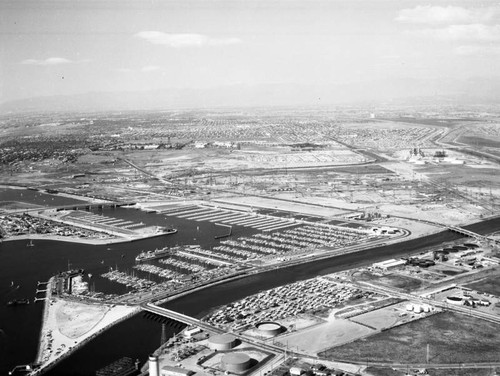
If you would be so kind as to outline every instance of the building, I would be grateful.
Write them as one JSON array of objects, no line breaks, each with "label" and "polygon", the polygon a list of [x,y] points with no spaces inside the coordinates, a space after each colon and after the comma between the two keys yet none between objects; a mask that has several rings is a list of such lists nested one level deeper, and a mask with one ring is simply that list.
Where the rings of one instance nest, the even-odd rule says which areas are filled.
[{"label": "building", "polygon": [[184,337],[188,338],[192,338],[193,336],[202,332],[202,330],[198,327],[195,327],[187,329],[183,332]]},{"label": "building", "polygon": [[171,366],[165,366],[161,368],[161,376],[189,376],[193,374],[194,374],[194,372],[183,368]]},{"label": "building", "polygon": [[406,261],[401,259],[399,260],[394,259],[391,259],[380,262],[372,264],[374,268],[379,269],[383,271],[386,271],[394,269],[398,267],[404,266],[406,263]]},{"label": "building", "polygon": [[302,368],[296,367],[291,367],[289,371],[291,376],[299,376],[303,373],[305,372]]}]

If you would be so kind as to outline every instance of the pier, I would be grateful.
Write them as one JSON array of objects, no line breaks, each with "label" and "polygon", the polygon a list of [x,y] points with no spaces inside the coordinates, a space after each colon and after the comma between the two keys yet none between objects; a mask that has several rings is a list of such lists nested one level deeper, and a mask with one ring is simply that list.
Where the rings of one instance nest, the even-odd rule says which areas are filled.
[{"label": "pier", "polygon": [[15,366],[12,370],[7,373],[10,375],[12,375],[19,372],[20,373],[24,373],[31,372],[33,368],[35,365],[28,364],[26,365],[19,365]]},{"label": "pier", "polygon": [[[37,281],[37,286],[34,299],[34,303],[47,300],[48,296],[46,295],[50,294],[51,285],[51,281],[42,282],[44,281]],[[38,294],[44,294],[44,296],[39,298]]]},{"label": "pier", "polygon": [[231,225],[227,225],[219,223],[215,223],[215,225],[221,226],[229,228],[229,232],[228,234],[218,235],[213,238],[218,239],[219,239],[231,236],[232,234],[232,227]]}]

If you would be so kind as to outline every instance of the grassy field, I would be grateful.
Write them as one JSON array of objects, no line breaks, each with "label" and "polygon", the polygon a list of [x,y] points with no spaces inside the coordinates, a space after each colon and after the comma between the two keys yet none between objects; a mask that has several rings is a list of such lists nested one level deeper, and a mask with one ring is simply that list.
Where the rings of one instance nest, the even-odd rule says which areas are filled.
[{"label": "grassy field", "polygon": [[500,281],[498,277],[499,276],[492,276],[492,277],[484,279],[480,281],[466,285],[466,287],[468,287],[479,292],[483,292],[491,294],[496,296],[500,296]]},{"label": "grassy field", "polygon": [[328,359],[334,359],[364,361],[406,363],[425,363],[427,343],[430,347],[430,362],[437,363],[490,362],[500,362],[500,353],[497,348],[500,341],[500,325],[452,312],[444,312],[379,333],[372,336],[321,352],[319,356]]}]

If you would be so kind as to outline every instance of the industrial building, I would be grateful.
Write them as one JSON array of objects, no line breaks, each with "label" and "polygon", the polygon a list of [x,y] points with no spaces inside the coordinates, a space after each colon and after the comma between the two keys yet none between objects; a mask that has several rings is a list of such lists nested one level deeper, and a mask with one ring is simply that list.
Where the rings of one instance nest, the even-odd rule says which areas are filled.
[{"label": "industrial building", "polygon": [[376,263],[374,263],[373,266],[374,268],[379,269],[383,271],[387,271],[402,266],[406,265],[406,261],[401,259],[400,260],[394,259],[390,259],[388,260],[383,261]]},{"label": "industrial building", "polygon": [[193,374],[194,374],[194,372],[183,368],[170,366],[165,366],[161,368],[161,376],[189,376]]}]

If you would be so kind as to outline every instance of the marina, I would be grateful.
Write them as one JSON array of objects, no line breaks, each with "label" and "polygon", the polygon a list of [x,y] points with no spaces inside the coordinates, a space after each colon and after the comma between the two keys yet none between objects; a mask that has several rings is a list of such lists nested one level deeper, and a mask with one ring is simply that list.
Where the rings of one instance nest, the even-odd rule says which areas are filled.
[{"label": "marina", "polygon": [[165,215],[187,219],[195,221],[206,221],[223,224],[250,227],[259,230],[276,230],[297,225],[294,218],[273,217],[268,215],[260,214],[253,212],[245,212],[198,205],[200,206],[187,205],[183,207],[176,205],[173,208],[163,205],[156,207],[152,204],[149,208]]},{"label": "marina", "polygon": [[[120,262],[125,264],[120,266],[120,270],[125,270],[128,268],[132,269],[135,263],[134,256],[131,258],[129,257],[121,258],[120,255],[137,255],[137,246],[125,245],[114,250],[105,250],[106,257],[99,248],[91,252],[89,246],[77,245],[73,251],[69,253],[66,247],[57,246],[58,242],[43,241],[38,244],[36,248],[41,248],[36,252],[43,251],[45,255],[58,249],[65,254],[72,258],[72,264],[77,264],[93,275],[92,279],[96,285],[96,289],[101,289],[105,286],[101,280],[106,280],[106,278],[99,277],[103,274],[109,272],[110,265],[114,268],[115,263],[120,260]],[[208,264],[213,265],[214,275],[224,275],[214,266],[218,265],[226,265],[228,270],[235,267],[232,265],[238,265],[240,261],[236,262],[236,259],[230,258],[226,255],[210,249],[214,247],[214,227],[208,227],[208,222],[199,222],[199,224],[190,224],[187,222],[183,222],[181,226],[179,222],[178,227],[186,228],[188,232],[191,227],[191,237],[187,237],[184,244],[193,244],[193,237],[195,236],[201,239],[203,244],[212,244],[210,247],[204,247],[186,246],[185,250],[180,251],[179,254],[190,258],[190,263],[194,264],[201,261]],[[265,247],[274,247],[279,244],[283,245],[283,250],[287,249],[289,253],[296,251],[295,247],[306,246],[306,244],[300,244],[304,239],[300,239],[301,232],[297,233],[291,233],[290,236],[281,236],[278,238],[273,238],[274,233],[269,234],[269,233],[246,234],[239,233],[237,237],[241,237],[241,245],[247,245]],[[125,213],[134,213],[134,217],[138,215],[139,221],[146,223],[148,220],[149,216],[154,216],[154,214],[141,213],[136,211],[130,212],[130,209],[112,209],[117,218],[124,218]],[[327,230],[329,231],[334,231],[338,236],[339,241],[349,240],[349,237],[354,237],[362,235],[355,232],[357,231],[351,232],[350,229],[335,228]],[[119,286],[120,284],[114,281],[108,280],[111,284],[103,290],[105,295],[107,295],[114,290],[114,291],[123,293],[128,290],[121,290],[114,285]],[[178,282],[171,280],[166,281],[171,291],[181,291],[184,287]],[[148,240],[150,246],[139,245],[142,249],[148,248],[153,249],[157,248],[160,249],[164,247],[153,244],[159,242],[161,238]],[[119,278],[123,278],[123,281],[129,283],[137,283],[138,281],[131,278],[132,273],[128,273],[120,274]],[[230,242],[227,246],[233,249],[242,249],[254,253],[256,249],[241,247]],[[314,224],[315,228],[321,228],[321,232],[325,232],[328,227],[324,227],[319,224]],[[103,362],[107,360],[109,364],[113,359],[102,357],[101,366],[104,366]],[[136,269],[136,274],[145,273],[140,275],[146,276],[149,275],[149,272],[144,272]],[[318,242],[308,241],[307,246],[314,246],[314,244],[318,245]],[[39,272],[37,273],[33,273],[33,276],[39,275],[38,281],[43,280],[43,274],[42,277]],[[59,270],[67,268],[64,261],[59,266]],[[210,269],[199,273],[201,279],[204,273],[210,273]],[[158,284],[156,288],[160,291],[164,286],[157,282]],[[25,252],[31,252],[29,247],[25,247],[25,243],[23,245]],[[21,357],[15,364],[22,364],[23,362]],[[258,241],[260,240],[264,240],[271,243],[266,244]],[[109,297],[110,301],[113,301],[117,296],[115,292],[115,297]],[[322,268],[327,267],[327,264],[321,262]],[[85,258],[89,259],[86,263],[78,260],[82,260]],[[57,264],[52,266],[53,270],[57,270]],[[138,278],[148,281],[147,278],[135,276]],[[380,257],[384,257],[384,253],[378,253]],[[212,303],[204,302],[208,306],[212,306]],[[8,245],[5,243],[0,246],[4,248]],[[228,288],[234,285],[234,283],[229,283]],[[280,278],[276,283],[281,283],[283,282]],[[12,277],[6,276],[8,278],[9,284]],[[51,244],[49,252],[47,246],[48,244]],[[165,221],[165,217],[161,217],[161,221]],[[34,283],[36,287],[37,280],[35,278]],[[312,231],[312,229],[308,227],[307,231]],[[310,266],[303,266],[308,270]],[[155,291],[155,286],[152,286],[153,292]],[[101,260],[105,262],[102,266],[101,264]],[[348,230],[345,234],[340,230],[344,231]],[[256,239],[253,242],[248,239]],[[6,254],[3,251],[0,256]],[[269,257],[275,257],[271,253]],[[352,256],[356,259],[359,256]],[[64,256],[62,260],[63,260],[68,256]],[[229,240],[234,241],[234,239],[226,239]],[[83,251],[83,249],[88,249],[87,251]],[[214,300],[215,303],[220,300]],[[95,265],[99,265],[97,269]],[[116,273],[116,277],[118,277],[118,273]],[[260,276],[258,280],[262,280]],[[179,233],[174,236],[179,236]],[[178,238],[174,241],[179,241]],[[69,359],[74,357],[72,355]],[[289,271],[285,274],[288,275]],[[349,257],[347,255],[343,257]],[[207,223],[207,225],[202,224]],[[376,235],[368,235],[372,236]]]}]

